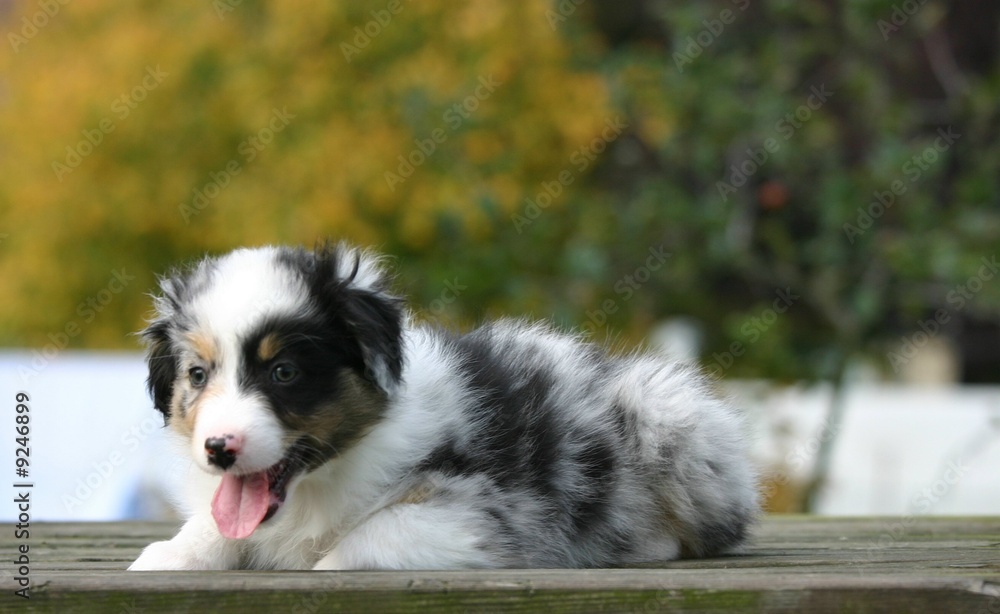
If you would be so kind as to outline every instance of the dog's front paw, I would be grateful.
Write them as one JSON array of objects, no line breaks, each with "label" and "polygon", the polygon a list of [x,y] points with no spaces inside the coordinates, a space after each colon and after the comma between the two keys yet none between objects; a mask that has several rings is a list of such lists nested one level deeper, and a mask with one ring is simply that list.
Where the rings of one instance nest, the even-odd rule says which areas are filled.
[{"label": "dog's front paw", "polygon": [[194,570],[205,569],[206,567],[173,541],[162,541],[153,543],[146,547],[138,558],[128,567],[128,571],[175,570]]}]

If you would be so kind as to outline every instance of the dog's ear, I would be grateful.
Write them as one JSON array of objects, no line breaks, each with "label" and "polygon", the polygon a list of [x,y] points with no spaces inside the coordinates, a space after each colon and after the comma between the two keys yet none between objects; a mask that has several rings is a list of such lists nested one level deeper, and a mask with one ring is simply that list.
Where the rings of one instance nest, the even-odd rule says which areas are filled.
[{"label": "dog's ear", "polygon": [[397,299],[375,292],[347,287],[346,292],[346,299],[343,303],[343,318],[350,328],[358,344],[364,366],[363,373],[364,378],[374,384],[386,394],[393,392],[401,380],[403,360],[402,355],[402,312]]},{"label": "dog's ear", "polygon": [[320,310],[338,326],[346,327],[348,336],[354,344],[355,368],[361,376],[386,394],[392,393],[400,383],[403,365],[402,346],[402,332],[403,312],[402,301],[390,292],[388,279],[377,256],[346,245],[324,243],[311,252],[303,250],[286,253],[283,258],[301,271],[312,296],[319,304]]},{"label": "dog's ear", "polygon": [[[182,296],[187,292],[188,277],[178,270],[174,270],[160,280],[161,295],[154,297],[155,317],[141,334],[147,348],[146,360],[148,368],[147,389],[153,400],[155,408],[163,414],[165,424],[171,419],[171,402],[180,366],[176,349],[172,341],[171,334],[175,328],[180,325]],[[198,265],[202,268],[209,266],[205,261]]]},{"label": "dog's ear", "polygon": [[147,382],[147,388],[153,399],[154,407],[163,414],[165,424],[169,421],[171,400],[179,366],[169,335],[170,326],[167,321],[162,319],[153,322],[143,331],[142,335],[147,344],[147,363],[149,372]]}]

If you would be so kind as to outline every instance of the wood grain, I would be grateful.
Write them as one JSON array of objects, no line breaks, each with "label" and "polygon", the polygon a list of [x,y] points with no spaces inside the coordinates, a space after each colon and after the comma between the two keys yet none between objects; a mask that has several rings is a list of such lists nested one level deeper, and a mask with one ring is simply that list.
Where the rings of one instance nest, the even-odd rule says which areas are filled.
[{"label": "wood grain", "polygon": [[5,525],[0,533],[0,549],[5,553],[0,571],[0,611],[153,613],[158,612],[449,612],[710,612],[922,612],[1000,614],[1000,518],[825,518],[787,516],[765,518],[756,529],[752,543],[740,554],[716,559],[675,561],[629,569],[381,572],[124,572],[147,543],[172,536],[177,527],[160,523],[32,523],[30,543],[31,599],[15,597],[15,549],[24,540],[15,540],[12,525]]}]

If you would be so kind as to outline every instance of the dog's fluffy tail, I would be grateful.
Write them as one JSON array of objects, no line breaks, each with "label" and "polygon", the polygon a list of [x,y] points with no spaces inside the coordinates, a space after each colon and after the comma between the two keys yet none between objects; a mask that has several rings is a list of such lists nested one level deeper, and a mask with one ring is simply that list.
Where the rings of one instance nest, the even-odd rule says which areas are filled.
[{"label": "dog's fluffy tail", "polygon": [[653,486],[664,528],[680,541],[682,556],[706,556],[721,553],[741,543],[759,512],[757,477],[748,457],[747,435],[742,418],[734,409],[713,394],[703,377],[693,369],[652,357],[638,357],[625,360],[619,398],[624,408],[633,416],[637,443],[637,463]]}]

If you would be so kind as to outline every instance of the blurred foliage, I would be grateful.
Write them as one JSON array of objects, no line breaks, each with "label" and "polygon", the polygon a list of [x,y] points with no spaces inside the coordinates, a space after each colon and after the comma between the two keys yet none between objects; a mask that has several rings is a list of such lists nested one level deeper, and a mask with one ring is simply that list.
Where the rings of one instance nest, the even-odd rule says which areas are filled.
[{"label": "blurred foliage", "polygon": [[[9,4],[4,20],[10,49],[0,56],[0,270],[2,345],[53,344],[68,324],[78,325],[71,347],[136,347],[127,333],[141,328],[156,274],[179,262],[244,244],[312,243],[326,236],[345,237],[397,256],[401,287],[416,309],[466,324],[501,314],[525,314],[636,341],[662,318],[690,314],[706,328],[705,362],[741,343],[728,374],[791,378],[833,376],[846,357],[862,351],[880,360],[936,309],[996,323],[1000,285],[987,283],[959,310],[948,292],[973,277],[1000,237],[998,10],[929,0],[885,37],[879,23],[893,20],[894,2],[716,0],[684,3],[584,1],[286,3],[230,0],[196,4],[100,1],[67,4],[42,21],[34,1]],[[907,188],[862,233],[844,229],[896,180]],[[907,167],[948,127],[961,135],[913,178]],[[760,151],[768,155],[742,185],[720,193],[719,184]],[[774,321],[765,318],[781,290],[800,297]],[[123,269],[136,278],[117,294],[112,278]],[[831,92],[814,108],[807,107],[816,92]]]},{"label": "blurred foliage", "polygon": [[[1000,284],[986,282],[964,306],[948,298],[951,290],[979,273],[982,258],[995,257],[1000,233],[1000,140],[998,7],[982,12],[982,3],[799,2],[727,0],[648,9],[658,15],[665,31],[650,45],[623,44],[609,54],[615,102],[625,106],[641,127],[644,117],[656,114],[678,118],[678,129],[659,141],[642,140],[647,166],[612,178],[632,191],[622,202],[621,219],[648,217],[638,244],[661,240],[666,232],[675,257],[660,290],[659,309],[696,314],[709,325],[709,356],[740,342],[746,352],[734,362],[731,372],[782,377],[838,377],[848,358],[864,351],[892,371],[888,352],[899,352],[900,341],[939,309],[948,310],[954,332],[966,316],[997,322]],[[802,298],[754,341],[752,321],[771,305],[776,288],[789,288]],[[720,189],[720,180],[734,185],[732,167],[756,170],[742,187]]]}]

